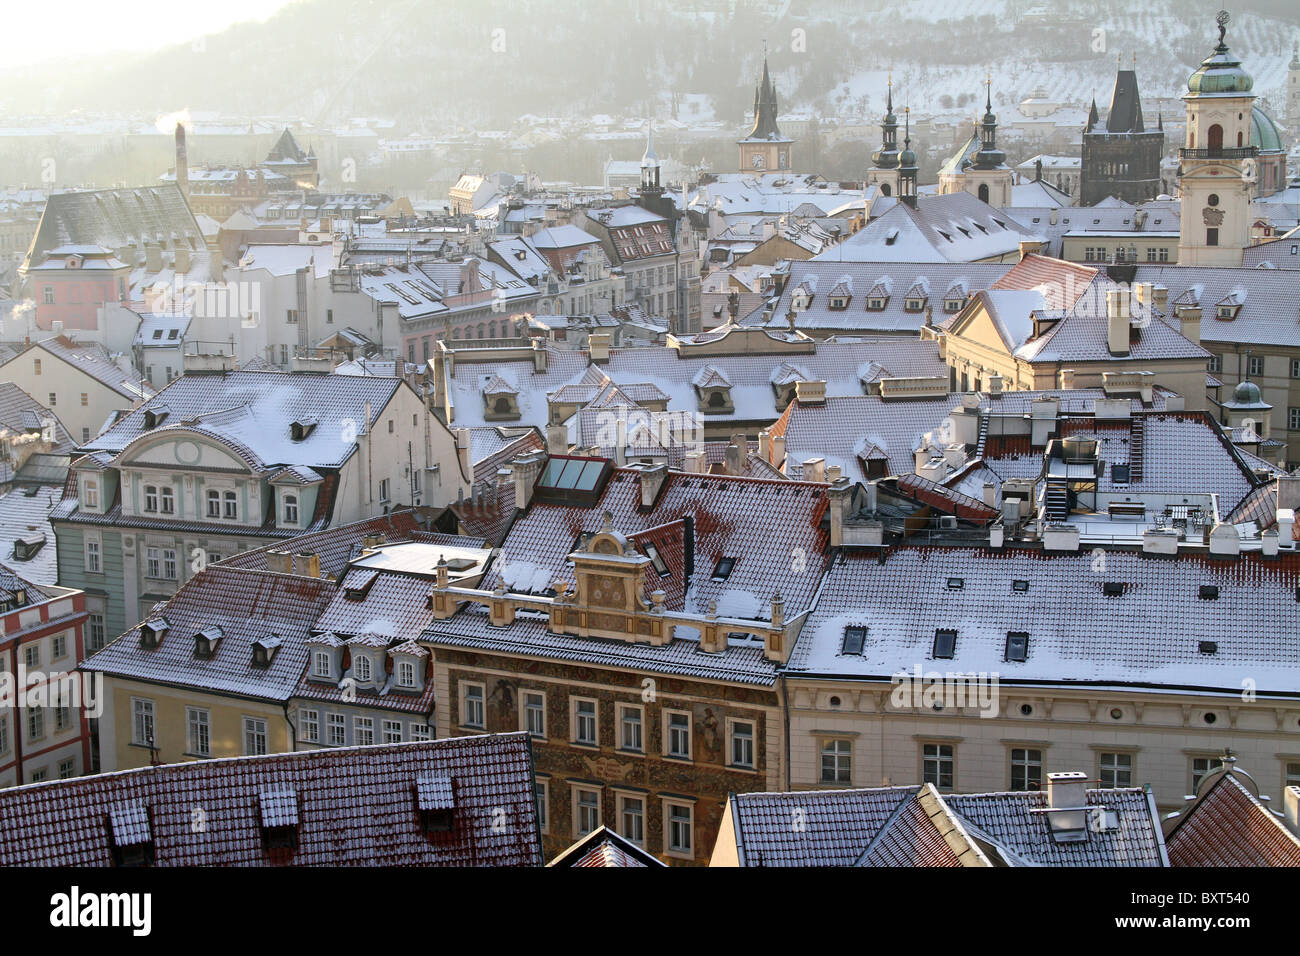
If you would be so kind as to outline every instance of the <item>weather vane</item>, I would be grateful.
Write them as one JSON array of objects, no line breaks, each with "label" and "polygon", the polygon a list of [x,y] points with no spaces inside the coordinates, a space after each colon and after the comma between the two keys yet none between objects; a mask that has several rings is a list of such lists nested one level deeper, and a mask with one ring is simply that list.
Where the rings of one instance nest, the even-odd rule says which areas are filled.
[{"label": "weather vane", "polygon": [[1224,42],[1226,31],[1226,27],[1230,20],[1230,14],[1225,10],[1221,10],[1216,17],[1216,22],[1218,23],[1220,36],[1220,43]]}]

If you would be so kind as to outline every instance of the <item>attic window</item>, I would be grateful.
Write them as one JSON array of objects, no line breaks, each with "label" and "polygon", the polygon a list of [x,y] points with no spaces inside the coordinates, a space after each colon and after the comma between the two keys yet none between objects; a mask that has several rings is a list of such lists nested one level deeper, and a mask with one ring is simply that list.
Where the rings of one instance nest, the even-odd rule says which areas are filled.
[{"label": "attic window", "polygon": [[1009,662],[1026,662],[1028,651],[1029,636],[1028,632],[1008,632],[1006,637],[1005,660]]},{"label": "attic window", "polygon": [[291,439],[296,442],[304,440],[309,436],[318,424],[318,419],[314,417],[305,417],[295,420],[291,424]]},{"label": "attic window", "polygon": [[266,637],[254,640],[252,644],[252,666],[262,668],[269,667],[282,643],[281,638],[277,635],[270,635]]},{"label": "attic window", "polygon": [[149,810],[143,803],[110,807],[109,824],[113,861],[115,865],[123,867],[150,866],[154,861],[154,848]]},{"label": "attic window", "polygon": [[957,636],[956,630],[948,629],[936,629],[932,653],[932,657],[936,659],[952,659],[954,655]]},{"label": "attic window", "polygon": [[848,307],[850,299],[848,296],[831,296],[829,299],[829,308],[832,310],[843,310]]},{"label": "attic window", "polygon": [[948,313],[956,313],[960,311],[964,305],[965,301],[962,297],[947,298],[944,303],[944,310]]},{"label": "attic window", "polygon": [[733,569],[737,559],[734,557],[724,556],[718,560],[712,576],[712,580],[724,580],[728,579]]},{"label": "attic window", "polygon": [[194,636],[195,646],[194,655],[201,659],[210,659],[214,654],[223,635],[222,629],[218,626],[212,626],[201,631]]},{"label": "attic window", "polygon": [[1216,600],[1219,596],[1219,589],[1217,585],[1212,585],[1204,584],[1199,587],[1199,597],[1203,600]]},{"label": "attic window", "polygon": [[155,405],[144,410],[144,424],[147,429],[152,429],[162,423],[169,416],[169,408],[165,405]]},{"label": "attic window", "polygon": [[662,577],[666,577],[670,575],[670,571],[658,549],[652,542],[647,542],[645,546],[645,551],[657,573]]},{"label": "attic window", "polygon": [[290,787],[262,789],[259,794],[260,825],[264,848],[268,849],[289,848],[296,848],[298,844],[299,813],[296,792]]},{"label": "attic window", "polygon": [[33,558],[47,542],[44,533],[34,533],[15,540],[13,558],[18,561],[27,561]]},{"label": "attic window", "polygon": [[841,654],[862,655],[868,628],[863,626],[847,626],[844,630]]},{"label": "attic window", "polygon": [[867,304],[867,311],[882,311],[885,309],[888,299],[879,297],[873,297],[868,299]]},{"label": "attic window", "polygon": [[1199,653],[1206,655],[1213,655],[1217,653],[1218,647],[1217,642],[1211,641],[1199,641]]},{"label": "attic window", "polygon": [[451,776],[443,773],[425,773],[416,778],[416,801],[425,835],[453,830],[455,802],[454,786]]},{"label": "attic window", "polygon": [[141,626],[140,635],[141,646],[150,649],[158,647],[169,630],[169,624],[165,618],[155,618],[144,622]]},{"label": "attic window", "polygon": [[1105,595],[1109,597],[1120,596],[1123,594],[1124,586],[1122,582],[1105,582],[1103,588]]},{"label": "attic window", "polygon": [[947,579],[947,588],[951,590],[960,590],[964,589],[964,579],[959,577],[951,577]]},{"label": "attic window", "polygon": [[905,311],[911,313],[918,313],[924,310],[926,302],[926,298],[907,298],[905,301]]},{"label": "attic window", "polygon": [[1013,581],[1012,588],[1014,592],[1027,592],[1029,589],[1029,581],[1027,580],[1017,579]]}]

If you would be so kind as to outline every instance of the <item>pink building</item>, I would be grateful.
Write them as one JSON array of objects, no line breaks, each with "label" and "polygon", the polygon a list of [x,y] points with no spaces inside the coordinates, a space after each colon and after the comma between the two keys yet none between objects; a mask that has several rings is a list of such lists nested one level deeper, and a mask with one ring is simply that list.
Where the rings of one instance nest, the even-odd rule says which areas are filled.
[{"label": "pink building", "polygon": [[98,310],[103,303],[125,302],[128,297],[130,266],[118,259],[113,252],[98,245],[63,245],[50,250],[41,263],[28,269],[27,276],[36,304],[35,320],[38,328],[51,329],[58,320],[66,330],[94,330],[98,328]]}]

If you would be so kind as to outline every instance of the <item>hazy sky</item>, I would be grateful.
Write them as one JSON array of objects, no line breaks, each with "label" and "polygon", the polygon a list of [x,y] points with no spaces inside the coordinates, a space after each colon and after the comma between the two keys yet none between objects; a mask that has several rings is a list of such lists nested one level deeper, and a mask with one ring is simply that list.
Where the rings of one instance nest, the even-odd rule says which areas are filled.
[{"label": "hazy sky", "polygon": [[[217,32],[234,23],[249,20],[264,20],[292,0],[221,0],[215,3],[196,0],[53,0],[48,4],[36,3],[8,4],[3,18],[10,39],[4,57],[7,67],[110,51],[146,52]],[[57,42],[47,42],[46,38],[57,38]]]}]

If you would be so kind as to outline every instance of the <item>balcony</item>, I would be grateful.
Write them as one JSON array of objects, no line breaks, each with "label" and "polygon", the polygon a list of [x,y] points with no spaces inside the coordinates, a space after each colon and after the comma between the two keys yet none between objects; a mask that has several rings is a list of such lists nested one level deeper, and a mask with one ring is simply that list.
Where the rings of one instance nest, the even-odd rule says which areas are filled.
[{"label": "balcony", "polygon": [[1225,148],[1196,148],[1180,148],[1180,158],[1184,160],[1193,159],[1203,160],[1208,159],[1238,159],[1253,158],[1258,156],[1258,147]]}]

